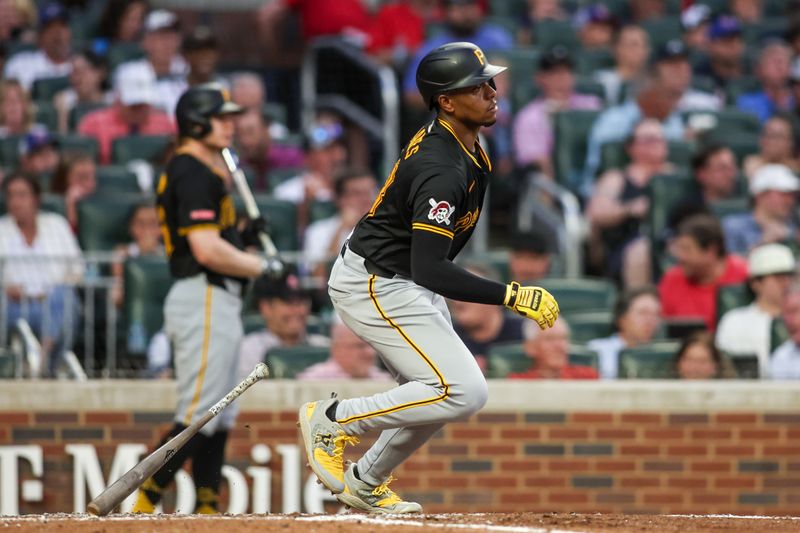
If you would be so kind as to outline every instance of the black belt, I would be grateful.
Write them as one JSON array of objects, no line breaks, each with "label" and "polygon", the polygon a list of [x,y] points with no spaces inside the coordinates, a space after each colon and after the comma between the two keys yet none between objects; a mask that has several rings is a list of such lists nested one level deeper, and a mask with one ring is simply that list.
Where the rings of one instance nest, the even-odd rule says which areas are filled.
[{"label": "black belt", "polygon": [[[395,275],[395,273],[376,264],[372,261],[364,257],[364,262],[365,268],[368,273],[381,277],[388,278],[393,278]],[[343,259],[348,246],[349,240],[342,245],[340,254]]]}]

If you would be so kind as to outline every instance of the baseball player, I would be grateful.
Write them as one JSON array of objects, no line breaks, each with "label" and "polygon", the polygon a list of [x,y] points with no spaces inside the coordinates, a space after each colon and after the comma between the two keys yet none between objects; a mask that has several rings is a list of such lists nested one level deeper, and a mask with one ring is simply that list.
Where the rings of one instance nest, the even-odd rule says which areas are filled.
[{"label": "baseball player", "polygon": [[[178,402],[172,430],[164,437],[162,444],[191,424],[237,384],[237,348],[244,332],[240,317],[243,286],[247,278],[256,277],[268,270],[268,262],[243,250],[246,245],[257,241],[256,231],[263,229],[263,219],[251,225],[244,235],[237,231],[234,204],[229,192],[230,178],[220,154],[222,148],[230,146],[234,131],[234,116],[243,109],[229,100],[226,92],[217,84],[204,84],[190,89],[181,96],[176,107],[176,120],[179,131],[179,145],[157,185],[157,210],[171,273],[175,280],[164,303],[165,330],[172,344],[178,390]],[[152,513],[164,490],[187,458],[192,457],[192,472],[197,491],[195,513],[217,514],[217,499],[226,442],[237,412],[234,404],[213,419],[157,472],[141,486],[133,512]]]},{"label": "baseball player", "polygon": [[[430,108],[436,110],[436,118],[417,132],[403,151],[368,213],[359,221],[332,269],[328,289],[337,313],[354,332],[374,346],[400,386],[374,396],[339,400],[333,398],[304,404],[299,410],[299,423],[309,464],[319,479],[345,505],[371,513],[421,513],[420,504],[404,501],[388,487],[392,471],[448,422],[470,416],[483,406],[487,398],[487,384],[474,358],[453,329],[445,298],[488,304],[504,305],[537,322],[542,329],[552,326],[560,313],[556,301],[546,290],[513,282],[506,285],[475,276],[451,262],[469,240],[478,220],[492,164],[477,139],[480,128],[494,124],[497,111],[494,77],[506,69],[489,64],[481,50],[470,42],[444,44],[424,57],[416,73],[417,86]],[[381,430],[379,438],[361,459],[345,468],[343,454],[346,445],[358,442],[357,437],[371,430]]]}]

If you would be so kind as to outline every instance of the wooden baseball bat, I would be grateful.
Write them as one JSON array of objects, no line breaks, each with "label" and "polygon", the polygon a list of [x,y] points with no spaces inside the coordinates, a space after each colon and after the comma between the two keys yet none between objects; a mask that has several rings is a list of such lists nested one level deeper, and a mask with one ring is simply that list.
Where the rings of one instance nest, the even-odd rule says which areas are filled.
[{"label": "wooden baseball bat", "polygon": [[224,397],[207,411],[203,416],[149,455],[122,476],[90,502],[86,508],[89,513],[96,516],[105,516],[115,508],[147,479],[154,474],[207,423],[224,409],[252,385],[269,375],[268,367],[263,363],[259,363],[248,376]]}]

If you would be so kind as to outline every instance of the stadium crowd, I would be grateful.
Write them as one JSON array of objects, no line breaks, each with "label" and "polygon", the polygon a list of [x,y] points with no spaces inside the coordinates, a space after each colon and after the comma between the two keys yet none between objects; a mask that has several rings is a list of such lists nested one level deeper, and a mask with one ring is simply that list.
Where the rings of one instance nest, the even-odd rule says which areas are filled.
[{"label": "stadium crowd", "polygon": [[[303,48],[319,36],[336,36],[359,53],[395,70],[402,99],[402,144],[430,116],[415,87],[415,68],[424,54],[445,42],[468,40],[511,70],[497,79],[498,119],[483,140],[494,161],[493,191],[485,211],[490,220],[490,254],[470,254],[468,268],[489,278],[540,283],[558,298],[563,314],[556,327],[542,332],[500,308],[452,301],[455,328],[490,378],[605,379],[646,377],[800,379],[800,289],[796,262],[800,239],[800,2],[789,0],[560,0],[271,0],[252,14],[265,64],[248,69],[222,62],[225,37],[207,16],[205,25],[142,0],[0,0],[0,128],[2,329],[9,330],[25,317],[50,356],[44,374],[54,376],[64,350],[81,351],[87,278],[109,277],[108,299],[120,313],[120,344],[140,376],[170,377],[170,346],[163,333],[131,321],[132,299],[147,297],[156,315],[162,302],[151,292],[131,294],[125,285],[137,260],[165,263],[153,198],[155,178],[176,146],[173,112],[178,98],[189,86],[220,82],[247,111],[237,118],[236,148],[270,224],[270,234],[294,265],[282,280],[255,282],[245,318],[249,333],[241,348],[242,373],[266,357],[285,377],[387,379],[374,350],[332,317],[323,286],[330,264],[357,220],[368,211],[383,180],[360,127],[332,109],[316,109],[312,127],[298,127],[299,98],[275,98],[267,88],[276,71],[296,76]],[[564,243],[542,219],[518,225],[522,192],[528,181],[553,183],[576,197],[581,207],[584,239]],[[567,245],[582,248],[582,277],[570,278],[563,272]],[[533,211],[559,212],[548,199],[538,199]],[[105,253],[109,259],[90,268],[89,256]]]}]

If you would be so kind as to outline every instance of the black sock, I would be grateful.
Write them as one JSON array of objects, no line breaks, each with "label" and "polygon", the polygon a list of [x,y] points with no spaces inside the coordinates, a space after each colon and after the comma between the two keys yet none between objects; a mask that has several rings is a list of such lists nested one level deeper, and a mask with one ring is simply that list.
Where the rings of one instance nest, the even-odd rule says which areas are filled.
[{"label": "black sock", "polygon": [[326,411],[326,415],[331,421],[336,422],[336,410],[338,406],[339,401],[335,401]]},{"label": "black sock", "polygon": [[364,482],[363,481],[360,477],[358,471],[357,464],[354,464],[353,469],[353,473],[357,480]]},{"label": "black sock", "polygon": [[218,492],[222,476],[221,471],[224,463],[225,449],[228,437],[228,431],[217,431],[206,439],[195,451],[192,457],[192,471],[194,482],[197,487],[206,487]]},{"label": "black sock", "polygon": [[[181,468],[186,459],[193,454],[198,444],[205,438],[200,434],[196,434],[180,449],[174,452],[172,456],[152,477],[157,486],[163,489],[173,480],[177,470]],[[176,423],[172,430],[163,438],[159,447],[184,430],[187,426]]]}]

